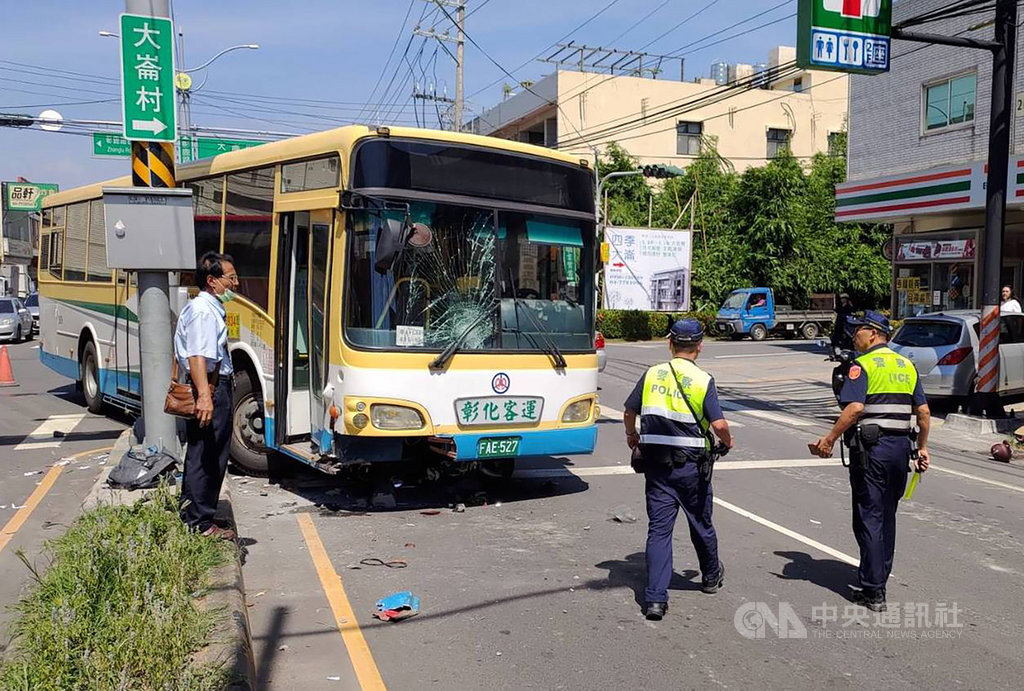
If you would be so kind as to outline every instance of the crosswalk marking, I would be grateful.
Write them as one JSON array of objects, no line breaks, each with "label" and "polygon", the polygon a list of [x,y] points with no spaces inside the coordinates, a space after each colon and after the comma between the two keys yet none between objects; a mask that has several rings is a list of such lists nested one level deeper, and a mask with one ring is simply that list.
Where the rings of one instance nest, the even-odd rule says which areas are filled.
[{"label": "crosswalk marking", "polygon": [[36,428],[33,432],[14,448],[14,450],[23,450],[58,447],[64,439],[54,437],[54,432],[69,434],[86,416],[85,412],[76,414],[52,415]]},{"label": "crosswalk marking", "polygon": [[800,427],[805,427],[814,426],[816,423],[812,421],[786,414],[765,410],[750,409],[736,403],[728,401],[721,401],[723,409],[734,412],[784,424]]}]

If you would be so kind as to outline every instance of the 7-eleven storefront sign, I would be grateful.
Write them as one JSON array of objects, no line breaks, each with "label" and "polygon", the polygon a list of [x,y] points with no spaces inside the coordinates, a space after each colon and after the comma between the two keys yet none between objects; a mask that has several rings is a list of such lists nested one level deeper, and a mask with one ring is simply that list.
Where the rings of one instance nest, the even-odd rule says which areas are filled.
[{"label": "7-eleven storefront sign", "polygon": [[[890,222],[927,214],[938,214],[959,211],[983,211],[986,203],[985,188],[987,167],[983,161],[973,161],[961,165],[938,168],[907,174],[842,183],[836,187],[836,220],[850,222]],[[1024,155],[1010,159],[1007,192],[1007,207],[1024,208]]]},{"label": "7-eleven storefront sign", "polygon": [[797,60],[800,67],[824,70],[864,73],[881,73],[889,70],[892,0],[798,0],[798,19]]}]

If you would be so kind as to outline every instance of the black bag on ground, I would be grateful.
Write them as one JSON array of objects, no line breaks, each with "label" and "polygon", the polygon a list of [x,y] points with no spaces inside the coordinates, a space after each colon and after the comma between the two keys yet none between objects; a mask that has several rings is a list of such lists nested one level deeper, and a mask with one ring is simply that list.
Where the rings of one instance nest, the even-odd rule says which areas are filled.
[{"label": "black bag on ground", "polygon": [[157,487],[162,479],[171,479],[176,468],[176,459],[171,455],[163,451],[158,451],[152,448],[146,449],[141,449],[132,448],[109,474],[106,482],[111,488],[133,490]]}]

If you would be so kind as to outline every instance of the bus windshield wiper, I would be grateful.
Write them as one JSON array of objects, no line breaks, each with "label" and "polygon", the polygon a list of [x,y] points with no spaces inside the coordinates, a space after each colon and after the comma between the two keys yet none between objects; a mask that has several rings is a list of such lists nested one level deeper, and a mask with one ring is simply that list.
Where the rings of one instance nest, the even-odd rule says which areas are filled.
[{"label": "bus windshield wiper", "polygon": [[490,308],[480,315],[467,327],[460,333],[458,337],[441,352],[429,365],[430,369],[442,369],[455,353],[459,351],[471,332],[493,314],[495,306],[501,304],[496,301]]},{"label": "bus windshield wiper", "polygon": [[[565,369],[567,366],[567,362],[557,346],[550,338],[547,330],[531,312],[530,308],[524,308],[524,312],[537,330],[537,334],[541,336],[545,344],[543,351],[552,357],[554,365],[556,369]],[[513,297],[516,316],[518,321],[519,307],[520,298]],[[532,338],[531,334],[527,334],[517,327],[517,332]]]}]

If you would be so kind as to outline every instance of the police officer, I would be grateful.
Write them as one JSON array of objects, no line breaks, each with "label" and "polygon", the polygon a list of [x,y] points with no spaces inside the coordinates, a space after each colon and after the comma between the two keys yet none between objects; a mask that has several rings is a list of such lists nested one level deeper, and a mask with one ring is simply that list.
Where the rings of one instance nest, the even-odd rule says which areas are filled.
[{"label": "police officer", "polygon": [[[874,611],[886,611],[886,583],[891,571],[895,546],[897,505],[905,490],[909,470],[925,471],[931,461],[927,447],[930,422],[930,413],[914,363],[888,348],[889,320],[877,312],[867,311],[862,319],[851,319],[854,346],[859,355],[853,363],[840,393],[841,415],[829,433],[808,446],[813,454],[826,458],[831,456],[835,442],[842,436],[850,449],[850,478],[853,502],[853,528],[860,550],[859,584],[853,599]],[[917,459],[912,459],[912,415],[917,415]]]},{"label": "police officer", "polygon": [[831,337],[831,343],[833,348],[848,350],[852,348],[848,331],[848,319],[852,316],[855,311],[854,306],[850,298],[849,294],[844,292],[840,294],[838,303],[836,307],[836,318]]},{"label": "police officer", "polygon": [[[641,452],[646,483],[646,504],[649,522],[646,550],[647,584],[645,595],[645,616],[651,620],[661,620],[667,609],[667,590],[673,573],[672,535],[679,508],[685,513],[701,570],[703,592],[714,595],[723,585],[724,571],[718,557],[717,536],[712,521],[713,493],[706,464],[711,448],[710,428],[722,443],[729,447],[733,444],[729,426],[723,416],[713,378],[694,363],[702,350],[703,328],[697,320],[683,319],[673,325],[668,337],[672,361],[650,367],[625,402],[624,422],[628,446]],[[639,432],[636,424],[638,414],[640,418]]]}]

